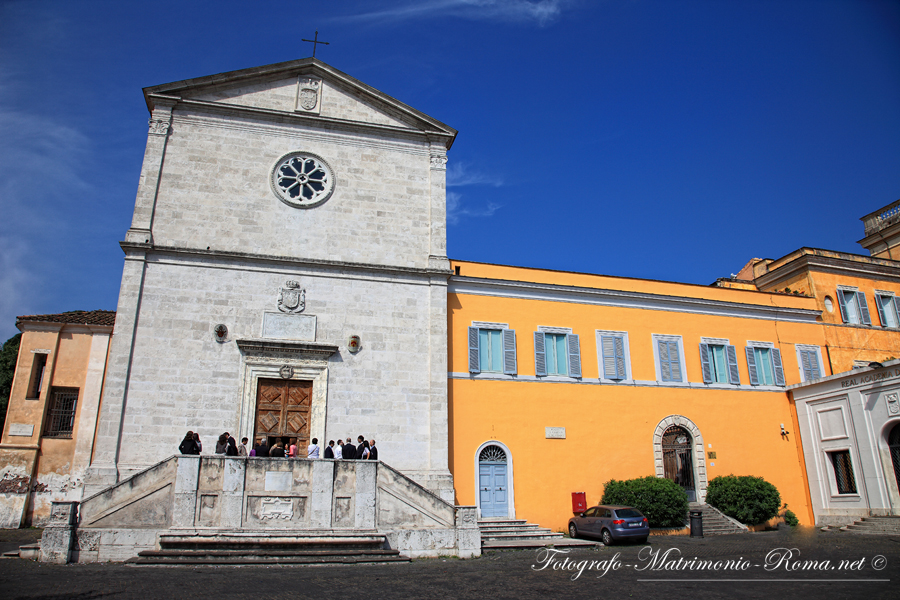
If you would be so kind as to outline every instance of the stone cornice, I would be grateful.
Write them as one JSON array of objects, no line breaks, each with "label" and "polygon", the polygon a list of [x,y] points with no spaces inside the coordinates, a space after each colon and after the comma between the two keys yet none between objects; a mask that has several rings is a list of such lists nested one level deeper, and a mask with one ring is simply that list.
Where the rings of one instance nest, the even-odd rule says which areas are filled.
[{"label": "stone cornice", "polygon": [[799,271],[810,270],[817,270],[845,276],[886,279],[896,282],[900,282],[900,262],[841,253],[833,253],[837,256],[821,254],[814,249],[804,248],[789,255],[778,260],[786,260],[786,262],[773,268],[770,264],[770,271],[756,279],[757,286],[761,288],[777,286],[779,282],[794,275]]},{"label": "stone cornice", "polygon": [[208,250],[169,246],[163,246],[121,241],[120,246],[127,256],[135,254],[151,256],[155,254],[176,256],[186,258],[215,259],[226,259],[233,262],[244,261],[255,261],[294,267],[330,268],[338,270],[350,270],[382,273],[390,275],[401,275],[431,277],[449,277],[452,273],[452,269],[422,268],[372,264],[270,255],[266,255],[232,251]]},{"label": "stone cornice", "polygon": [[303,341],[281,340],[253,338],[237,339],[236,344],[244,354],[257,356],[261,355],[282,354],[305,355],[322,360],[326,360],[339,350],[337,345],[310,341]]},{"label": "stone cornice", "polygon": [[523,282],[453,276],[449,280],[448,293],[490,296],[629,308],[701,314],[742,318],[785,321],[814,324],[821,313],[817,310],[778,307],[677,296],[669,296],[638,292]]},{"label": "stone cornice", "polygon": [[191,108],[198,111],[231,116],[245,116],[256,120],[265,119],[274,122],[280,122],[301,124],[313,126],[323,129],[332,129],[348,131],[360,131],[380,135],[390,134],[394,136],[421,140],[430,142],[437,138],[449,144],[452,139],[450,135],[438,131],[407,128],[389,125],[318,116],[311,114],[244,106],[235,104],[176,98],[178,107]]}]

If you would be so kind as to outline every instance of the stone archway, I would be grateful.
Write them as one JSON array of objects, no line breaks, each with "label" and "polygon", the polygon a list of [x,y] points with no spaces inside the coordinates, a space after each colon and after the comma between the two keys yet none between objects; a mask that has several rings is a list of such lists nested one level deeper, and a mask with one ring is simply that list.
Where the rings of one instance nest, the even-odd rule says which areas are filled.
[{"label": "stone archway", "polygon": [[494,439],[481,444],[477,449],[474,456],[475,464],[476,505],[479,518],[515,518],[515,508],[512,454],[504,444]]},{"label": "stone archway", "polygon": [[655,473],[658,478],[666,477],[663,447],[663,436],[668,429],[674,426],[681,427],[690,435],[692,444],[691,448],[693,473],[693,479],[696,489],[696,502],[705,503],[707,484],[707,478],[703,438],[699,428],[689,419],[680,415],[670,415],[659,422],[653,434],[653,444],[655,467]]}]

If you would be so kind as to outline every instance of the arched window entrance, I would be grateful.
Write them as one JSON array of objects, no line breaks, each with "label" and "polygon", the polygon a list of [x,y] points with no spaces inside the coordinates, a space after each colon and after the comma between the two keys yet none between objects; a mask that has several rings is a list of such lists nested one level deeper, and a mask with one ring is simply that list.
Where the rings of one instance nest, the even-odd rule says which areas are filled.
[{"label": "arched window entrance", "polygon": [[685,490],[689,501],[696,501],[696,490],[693,473],[692,440],[690,433],[685,429],[679,426],[670,426],[665,431],[662,437],[662,445],[664,477],[673,481]]},{"label": "arched window entrance", "polygon": [[898,490],[900,490],[900,424],[896,424],[891,430],[888,436],[888,444],[893,465],[894,473],[897,482]]},{"label": "arched window entrance", "polygon": [[484,444],[479,448],[476,459],[477,465],[478,505],[480,518],[509,518],[513,517],[512,505],[511,458],[506,448],[498,442],[489,442]]}]

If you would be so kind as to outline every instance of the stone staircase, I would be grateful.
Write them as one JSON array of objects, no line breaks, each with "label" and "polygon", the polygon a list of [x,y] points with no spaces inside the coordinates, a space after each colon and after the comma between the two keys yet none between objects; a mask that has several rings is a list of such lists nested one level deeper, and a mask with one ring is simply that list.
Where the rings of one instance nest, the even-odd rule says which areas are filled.
[{"label": "stone staircase", "polygon": [[733,519],[728,518],[715,508],[707,504],[690,503],[690,510],[702,510],[702,527],[704,536],[723,535],[741,533],[748,533],[749,529]]},{"label": "stone staircase", "polygon": [[847,526],[841,527],[839,531],[845,531],[850,533],[884,535],[900,535],[900,516],[873,516],[869,517],[865,517]]},{"label": "stone staircase", "polygon": [[524,520],[479,520],[478,524],[481,533],[482,551],[536,548],[548,546],[561,547],[571,547],[598,546],[597,542],[567,538],[562,533],[554,532],[547,528],[528,523]]},{"label": "stone staircase", "polygon": [[160,550],[146,550],[125,562],[131,566],[181,565],[185,566],[208,565],[296,565],[386,563],[409,562],[410,558],[402,555],[396,550],[385,549],[385,536],[374,534],[325,534],[321,532],[291,533],[249,532],[201,532],[167,533],[159,536]]}]

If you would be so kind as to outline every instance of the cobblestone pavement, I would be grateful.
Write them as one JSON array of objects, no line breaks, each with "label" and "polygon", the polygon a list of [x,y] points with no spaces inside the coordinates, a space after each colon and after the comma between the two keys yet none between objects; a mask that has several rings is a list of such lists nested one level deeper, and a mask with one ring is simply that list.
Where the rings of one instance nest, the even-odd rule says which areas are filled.
[{"label": "cobblestone pavement", "polygon": [[[279,567],[197,567],[136,568],[118,564],[51,565],[18,559],[0,560],[0,599],[169,598],[248,600],[262,598],[275,600],[351,598],[355,600],[455,598],[465,599],[512,598],[519,600],[558,598],[704,598],[802,598],[820,600],[835,598],[898,598],[900,585],[900,536],[872,536],[833,532],[824,533],[813,529],[699,538],[681,537],[652,537],[649,545],[628,545],[560,552],[511,551],[487,554],[477,560],[427,559],[404,564]],[[566,565],[585,566],[582,572],[566,569]],[[708,560],[714,565],[700,568],[700,560]]]}]

